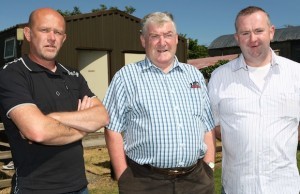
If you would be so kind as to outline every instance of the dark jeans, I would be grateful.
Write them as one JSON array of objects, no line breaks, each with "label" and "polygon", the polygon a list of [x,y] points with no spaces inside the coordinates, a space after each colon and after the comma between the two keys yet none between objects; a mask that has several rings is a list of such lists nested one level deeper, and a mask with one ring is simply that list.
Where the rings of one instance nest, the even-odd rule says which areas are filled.
[{"label": "dark jeans", "polygon": [[118,183],[119,189],[119,194],[214,194],[214,185],[213,172],[211,168],[203,161],[199,162],[197,166],[191,173],[174,178],[154,172],[147,168],[134,162],[132,160],[128,162],[128,167],[121,176]]},{"label": "dark jeans", "polygon": [[[65,194],[88,194],[88,190],[86,186],[85,188],[81,189],[82,190],[72,192],[64,193]],[[18,194],[29,193],[33,193],[28,191],[26,191],[18,190],[14,192],[12,191],[11,190],[11,194]],[[34,193],[36,193],[35,191]]]},{"label": "dark jeans", "polygon": [[221,194],[226,194],[223,186],[222,187]]},{"label": "dark jeans", "polygon": [[84,188],[78,191],[65,193],[66,194],[88,194],[88,190],[87,187]]}]

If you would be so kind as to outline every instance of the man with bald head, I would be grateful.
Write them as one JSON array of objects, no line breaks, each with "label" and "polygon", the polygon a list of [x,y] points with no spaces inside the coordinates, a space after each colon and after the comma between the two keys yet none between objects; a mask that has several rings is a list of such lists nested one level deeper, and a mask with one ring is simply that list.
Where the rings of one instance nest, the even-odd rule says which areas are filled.
[{"label": "man with bald head", "polygon": [[100,101],[89,88],[86,81],[78,71],[69,69],[56,61],[55,59],[66,38],[66,25],[63,17],[55,10],[48,8],[41,8],[32,12],[30,16],[28,26],[24,28],[24,35],[30,46],[29,54],[6,64],[0,72],[0,106],[1,116],[9,141],[16,170],[12,180],[12,186],[11,193],[30,194],[36,193],[41,194],[66,193],[83,194],[88,193],[87,188],[88,183],[85,174],[82,143],[82,138],[88,133],[93,132],[108,124],[109,120],[107,112]]}]

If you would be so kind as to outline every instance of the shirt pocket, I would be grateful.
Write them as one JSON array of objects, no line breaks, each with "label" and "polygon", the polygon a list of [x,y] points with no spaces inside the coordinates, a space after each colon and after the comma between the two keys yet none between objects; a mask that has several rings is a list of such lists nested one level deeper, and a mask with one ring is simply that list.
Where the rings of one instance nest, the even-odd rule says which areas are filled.
[{"label": "shirt pocket", "polygon": [[189,106],[191,113],[195,116],[201,116],[203,112],[203,101],[204,101],[201,89],[199,88],[190,88],[188,94],[189,92],[189,95],[187,99],[185,100]]}]

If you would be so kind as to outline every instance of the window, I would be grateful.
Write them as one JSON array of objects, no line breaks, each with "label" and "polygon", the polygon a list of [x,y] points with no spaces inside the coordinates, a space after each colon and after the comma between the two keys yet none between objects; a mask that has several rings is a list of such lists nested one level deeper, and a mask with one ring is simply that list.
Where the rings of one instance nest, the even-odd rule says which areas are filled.
[{"label": "window", "polygon": [[280,56],[280,49],[276,49],[275,51],[274,49],[274,53],[279,56]]},{"label": "window", "polygon": [[4,59],[6,59],[11,58],[15,56],[15,45],[16,41],[14,37],[13,38],[9,38],[5,40],[4,55]]}]

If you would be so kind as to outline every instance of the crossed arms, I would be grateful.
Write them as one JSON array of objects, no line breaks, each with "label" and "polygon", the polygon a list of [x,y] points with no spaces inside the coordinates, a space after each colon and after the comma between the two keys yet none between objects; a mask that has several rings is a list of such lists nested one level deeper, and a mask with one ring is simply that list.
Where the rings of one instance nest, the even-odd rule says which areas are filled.
[{"label": "crossed arms", "polygon": [[27,105],[22,105],[14,108],[9,114],[10,117],[19,129],[22,136],[24,138],[31,142],[35,142],[47,145],[63,145],[71,143],[79,140],[83,138],[86,134],[90,132],[94,132],[102,127],[106,126],[108,124],[109,120],[106,110],[100,101],[96,98],[91,98],[86,96],[81,100],[79,100],[78,107],[78,111],[68,112],[56,112],[45,115],[39,110],[39,108],[31,104]]}]

